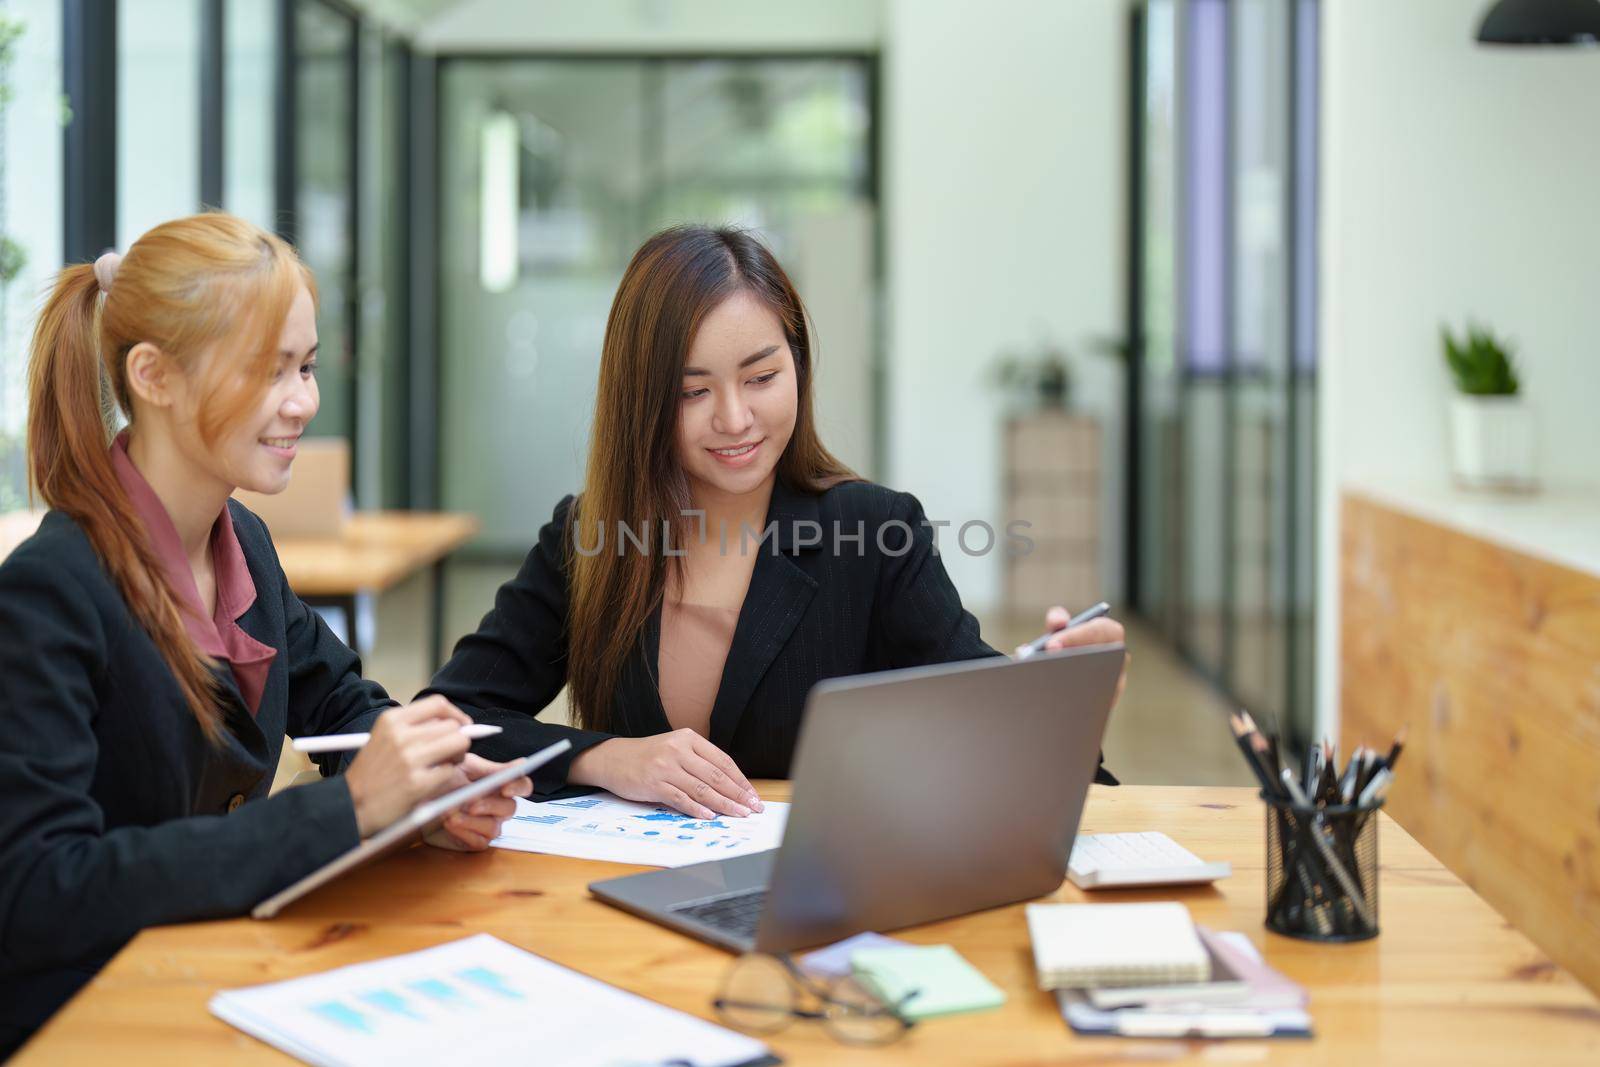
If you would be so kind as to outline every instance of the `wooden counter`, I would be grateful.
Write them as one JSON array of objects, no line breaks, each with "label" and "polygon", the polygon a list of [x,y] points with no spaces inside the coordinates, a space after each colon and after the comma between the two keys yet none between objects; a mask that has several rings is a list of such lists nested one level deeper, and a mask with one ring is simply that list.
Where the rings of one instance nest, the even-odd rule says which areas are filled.
[{"label": "wooden counter", "polygon": [[1593,990],[1600,990],[1600,578],[1380,498],[1347,492],[1341,516],[1341,714],[1343,750],[1359,741],[1387,743],[1401,724],[1409,724],[1410,735],[1387,810],[1453,871]]}]

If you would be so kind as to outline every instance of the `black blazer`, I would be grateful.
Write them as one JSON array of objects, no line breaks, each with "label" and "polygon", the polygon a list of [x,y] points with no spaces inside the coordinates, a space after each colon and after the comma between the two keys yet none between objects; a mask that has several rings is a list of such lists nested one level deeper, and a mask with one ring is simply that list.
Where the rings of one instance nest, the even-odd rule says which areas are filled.
[{"label": "black blazer", "polygon": [[35,1028],[139,930],[152,925],[236,915],[359,843],[353,807],[344,779],[334,776],[266,799],[286,732],[295,735],[334,732],[364,713],[392,704],[379,686],[361,679],[359,659],[289,589],[264,524],[236,502],[229,501],[236,532],[258,594],[239,624],[248,634],[276,649],[257,714],[251,717],[227,669],[222,669],[227,735],[220,749],[206,742],[172,675],[75,521],[59,511],[47,514],[39,531],[0,565],[0,989],[0,1057]]},{"label": "black blazer", "polygon": [[[768,519],[777,537],[761,547],[741,610],[710,720],[710,737],[749,777],[788,777],[807,696],[814,683],[827,678],[1000,655],[980,639],[977,621],[963,607],[938,553],[917,499],[869,482],[844,483],[816,496],[798,492],[779,482],[773,490]],[[565,737],[574,750],[535,773],[535,789],[545,795],[563,787],[573,756],[613,736],[534,720],[566,683],[568,582],[565,564],[571,544],[571,496],[562,499],[516,577],[502,586],[477,631],[461,640],[426,692],[441,694],[478,720],[501,724],[506,732],[477,746],[496,760],[514,758]],[[671,730],[655,683],[660,634],[660,609],[656,609],[624,669],[615,701],[624,736],[646,736]]]}]

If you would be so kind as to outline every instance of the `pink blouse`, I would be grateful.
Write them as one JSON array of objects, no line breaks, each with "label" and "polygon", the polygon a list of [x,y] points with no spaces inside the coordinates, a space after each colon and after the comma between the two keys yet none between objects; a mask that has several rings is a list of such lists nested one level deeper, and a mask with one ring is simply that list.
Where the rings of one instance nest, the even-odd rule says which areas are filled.
[{"label": "pink blouse", "polygon": [[189,636],[204,654],[228,665],[252,716],[258,711],[268,672],[277,651],[247,634],[236,622],[255,602],[256,590],[226,503],[211,531],[211,546],[217,593],[215,613],[206,617],[190,566],[175,526],[156,493],[132,462],[126,450],[127,431],[122,432],[111,447],[110,454],[115,473],[142,520],[174,590],[183,602],[183,618]]}]

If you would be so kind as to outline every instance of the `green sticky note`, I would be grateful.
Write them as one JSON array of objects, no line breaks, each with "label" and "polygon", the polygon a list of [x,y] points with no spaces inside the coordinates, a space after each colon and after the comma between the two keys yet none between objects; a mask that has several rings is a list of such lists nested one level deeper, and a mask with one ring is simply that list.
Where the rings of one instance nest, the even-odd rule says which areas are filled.
[{"label": "green sticky note", "polygon": [[[919,1019],[996,1007],[1004,1003],[1005,994],[949,945],[863,949],[851,955],[851,963],[856,976],[874,993],[890,1005],[903,1005],[900,1010],[908,1018]],[[913,990],[918,995],[904,1000]]]}]

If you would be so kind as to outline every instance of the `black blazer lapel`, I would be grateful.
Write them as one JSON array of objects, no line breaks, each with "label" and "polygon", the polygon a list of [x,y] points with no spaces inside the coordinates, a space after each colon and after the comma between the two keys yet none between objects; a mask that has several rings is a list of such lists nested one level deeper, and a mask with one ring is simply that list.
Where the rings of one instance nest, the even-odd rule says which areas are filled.
[{"label": "black blazer lapel", "polygon": [[663,705],[659,687],[659,658],[661,631],[661,607],[659,603],[646,621],[634,654],[626,663],[624,669],[627,674],[618,688],[621,704],[620,710],[624,727],[623,732],[628,736],[647,736],[672,730]]},{"label": "black blazer lapel", "polygon": [[[750,583],[739,614],[710,721],[711,742],[728,751],[751,696],[796,629],[819,584],[789,557],[797,548],[797,523],[816,523],[818,510],[816,498],[790,490],[781,480],[775,484],[768,518],[769,526],[776,524],[772,540],[760,544]],[[815,536],[808,528],[805,535],[808,542]]]},{"label": "black blazer lapel", "polygon": [[[220,679],[226,705],[226,723],[252,758],[275,763],[286,723],[287,664],[281,625],[275,629],[259,598],[238,620],[239,628],[256,640],[278,650],[272,662],[260,705],[252,716],[228,664],[219,664],[214,672]],[[268,732],[277,734],[278,743],[274,744]],[[274,684],[280,675],[284,679],[283,686]]]},{"label": "black blazer lapel", "polygon": [[797,627],[817,588],[817,582],[785,555],[770,555],[764,550],[756,563],[736,627],[710,721],[711,741],[725,751],[732,746],[732,738],[754,691]]}]

